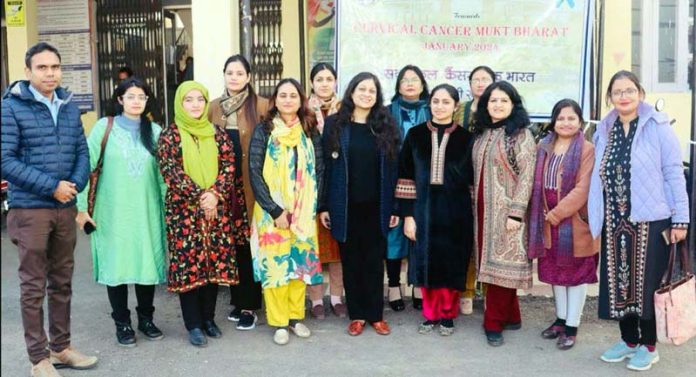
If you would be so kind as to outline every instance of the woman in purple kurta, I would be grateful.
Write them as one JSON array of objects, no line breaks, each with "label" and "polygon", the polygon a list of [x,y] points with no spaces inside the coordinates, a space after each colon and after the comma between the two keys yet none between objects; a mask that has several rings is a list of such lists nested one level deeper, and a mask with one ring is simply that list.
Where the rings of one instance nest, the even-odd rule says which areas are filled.
[{"label": "woman in purple kurta", "polygon": [[529,233],[529,258],[538,258],[538,280],[553,285],[557,319],[551,326],[542,332],[542,338],[557,339],[557,348],[564,350],[569,349],[574,345],[587,291],[587,284],[597,283],[598,246],[591,236],[587,222],[587,200],[593,164],[594,147],[584,139],[582,128],[583,121],[581,109],[575,101],[567,99],[558,102],[552,111],[551,132],[539,143],[531,203]]}]

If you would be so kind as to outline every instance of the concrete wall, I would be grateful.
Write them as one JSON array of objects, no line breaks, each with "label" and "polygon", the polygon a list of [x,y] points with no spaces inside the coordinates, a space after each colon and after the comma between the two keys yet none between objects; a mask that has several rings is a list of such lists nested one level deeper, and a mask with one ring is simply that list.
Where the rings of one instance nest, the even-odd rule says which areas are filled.
[{"label": "concrete wall", "polygon": [[[631,33],[632,29],[631,20],[631,0],[606,0],[605,5],[605,12],[602,81],[600,85],[600,93],[602,100],[602,109],[601,114],[605,115],[612,107],[604,105],[604,94],[607,89],[608,82],[613,74],[622,69],[631,71]],[[692,114],[691,101],[691,92],[647,92],[646,102],[654,104],[657,99],[664,98],[666,106],[663,111],[668,113],[670,117],[676,120],[674,127],[681,142],[685,161],[689,160],[689,150],[686,143],[690,140],[691,132],[691,118]],[[649,32],[644,35],[653,36]]]}]

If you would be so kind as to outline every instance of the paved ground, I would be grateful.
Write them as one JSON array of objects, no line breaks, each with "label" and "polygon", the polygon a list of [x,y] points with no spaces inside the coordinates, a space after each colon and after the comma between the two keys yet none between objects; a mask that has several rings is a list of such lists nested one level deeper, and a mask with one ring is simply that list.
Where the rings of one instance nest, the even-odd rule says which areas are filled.
[{"label": "paved ground", "polygon": [[[506,343],[501,349],[487,346],[481,327],[481,302],[476,302],[474,315],[457,319],[455,334],[447,339],[436,334],[420,335],[416,330],[421,318],[412,308],[397,314],[385,308],[385,319],[392,325],[393,334],[386,337],[378,336],[369,327],[361,337],[351,337],[346,334],[347,321],[330,316],[324,321],[306,320],[314,335],[306,341],[293,337],[289,345],[281,347],[272,343],[272,330],[263,324],[251,332],[236,331],[226,319],[228,292],[222,289],[218,304],[218,323],[225,335],[219,340],[212,340],[206,349],[198,349],[188,344],[177,297],[168,293],[161,287],[157,290],[155,321],[166,334],[165,339],[153,343],[140,338],[136,348],[126,349],[117,347],[105,288],[92,281],[90,254],[86,237],[80,237],[77,251],[72,315],[73,345],[86,353],[98,355],[100,359],[97,369],[90,371],[64,371],[63,376],[75,377],[102,376],[137,377],[195,376],[457,376],[474,374],[480,376],[618,376],[633,375],[622,363],[606,364],[598,359],[599,354],[619,337],[616,323],[596,320],[596,301],[591,297],[585,309],[585,317],[579,333],[579,342],[574,349],[565,352],[556,350],[553,341],[543,340],[538,334],[554,317],[552,300],[548,298],[528,296],[522,299],[523,329],[505,333]],[[16,250],[2,230],[2,376],[28,376],[29,364],[25,351],[19,307]],[[696,368],[696,340],[680,347],[660,346],[661,360],[646,376],[691,376]],[[136,305],[131,296],[131,309]]]}]

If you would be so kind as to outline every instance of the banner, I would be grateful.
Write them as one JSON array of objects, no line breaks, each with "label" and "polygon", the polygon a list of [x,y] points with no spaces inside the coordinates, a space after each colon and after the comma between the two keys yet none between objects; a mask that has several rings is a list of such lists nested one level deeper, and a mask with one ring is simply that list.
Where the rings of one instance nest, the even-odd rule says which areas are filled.
[{"label": "banner", "polygon": [[338,69],[340,94],[355,73],[370,71],[378,76],[384,90],[385,102],[393,95],[397,73],[404,65],[413,64],[421,68],[431,88],[440,83],[449,83],[457,87],[463,99],[471,99],[468,76],[472,68],[481,65],[490,66],[496,73],[496,79],[510,81],[523,96],[527,110],[534,121],[548,120],[553,106],[559,99],[570,98],[579,101],[589,119],[589,91],[593,1],[589,0],[444,0],[419,1],[398,0],[358,0],[338,2],[336,65]]},{"label": "banner", "polygon": [[307,44],[310,70],[318,63],[327,63],[334,64],[335,58],[335,0],[307,0]]}]

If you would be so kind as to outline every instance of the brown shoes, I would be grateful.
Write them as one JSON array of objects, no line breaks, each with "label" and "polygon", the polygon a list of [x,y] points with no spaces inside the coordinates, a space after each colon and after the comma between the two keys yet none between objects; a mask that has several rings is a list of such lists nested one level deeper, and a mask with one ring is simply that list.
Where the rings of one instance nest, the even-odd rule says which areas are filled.
[{"label": "brown shoes", "polygon": [[70,347],[69,347],[58,353],[51,351],[50,354],[50,362],[57,368],[68,368],[81,370],[94,368],[98,361],[97,357],[84,355]]},{"label": "brown shoes", "polygon": [[382,335],[389,335],[390,333],[390,328],[388,324],[383,320],[380,321],[371,323],[372,326],[375,330],[377,334]]},{"label": "brown shoes", "polygon": [[353,336],[357,336],[361,334],[363,331],[365,326],[365,322],[363,321],[358,320],[354,320],[352,321],[351,321],[348,327],[348,331],[349,335]]},{"label": "brown shoes", "polygon": [[576,336],[566,336],[563,332],[559,337],[558,341],[557,342],[557,348],[560,350],[567,350],[573,347],[576,341]]},{"label": "brown shoes", "polygon": [[322,320],[325,319],[325,313],[324,306],[320,304],[312,307],[310,311],[311,316],[314,318]]},{"label": "brown shoes", "polygon": [[60,375],[48,358],[42,360],[38,363],[32,366],[31,373],[31,377],[61,377]]},{"label": "brown shoes", "polygon": [[347,310],[346,305],[342,303],[341,303],[336,304],[331,306],[332,311],[337,317],[341,318],[345,318],[347,315]]}]

